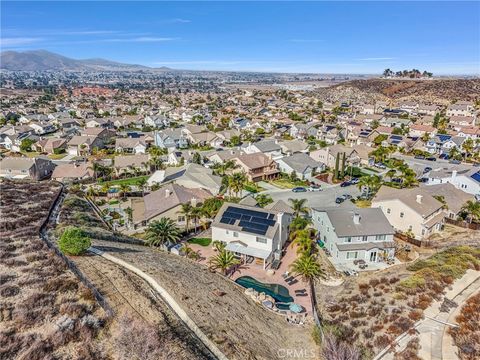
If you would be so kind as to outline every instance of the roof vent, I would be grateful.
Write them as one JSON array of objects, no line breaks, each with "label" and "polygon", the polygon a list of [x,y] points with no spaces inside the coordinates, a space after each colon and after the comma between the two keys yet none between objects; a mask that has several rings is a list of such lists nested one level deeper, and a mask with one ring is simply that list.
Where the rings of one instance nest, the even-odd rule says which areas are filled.
[{"label": "roof vent", "polygon": [[168,198],[170,196],[171,192],[169,189],[166,189],[165,192],[165,197]]},{"label": "roof vent", "polygon": [[422,202],[422,200],[423,196],[421,195],[416,195],[416,199],[417,203],[421,204]]},{"label": "roof vent", "polygon": [[356,213],[354,213],[353,220],[354,224],[356,224],[356,225],[360,224],[360,214]]}]

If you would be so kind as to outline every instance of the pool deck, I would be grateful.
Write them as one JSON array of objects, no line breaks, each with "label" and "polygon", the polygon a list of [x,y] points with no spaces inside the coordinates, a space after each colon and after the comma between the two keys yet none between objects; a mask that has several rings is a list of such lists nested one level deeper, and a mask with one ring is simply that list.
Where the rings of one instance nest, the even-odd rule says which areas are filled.
[{"label": "pool deck", "polygon": [[[299,281],[296,284],[290,285],[286,283],[282,276],[287,271],[289,271],[289,267],[295,260],[297,256],[296,251],[296,246],[292,247],[290,244],[286,249],[285,256],[281,259],[281,263],[279,269],[275,270],[273,274],[268,274],[268,267],[264,271],[263,266],[254,263],[241,265],[230,277],[231,280],[235,280],[242,276],[250,276],[261,282],[271,284],[273,283],[285,286],[289,291],[291,297],[294,298],[294,302],[304,307],[307,313],[311,314],[312,308],[311,310],[310,286],[299,277],[295,278]],[[211,246],[204,247],[196,244],[190,244],[190,246],[194,251],[198,251],[202,259],[199,263],[207,265],[208,259],[216,254],[216,253]],[[295,290],[301,290],[305,288],[307,296],[295,296]]]}]

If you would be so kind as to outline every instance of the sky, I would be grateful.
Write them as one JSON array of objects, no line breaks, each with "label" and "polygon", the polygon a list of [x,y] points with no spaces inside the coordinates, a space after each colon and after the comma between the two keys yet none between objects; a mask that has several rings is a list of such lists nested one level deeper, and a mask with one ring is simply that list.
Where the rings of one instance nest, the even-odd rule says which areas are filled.
[{"label": "sky", "polygon": [[178,69],[279,72],[346,73],[379,74],[385,69],[399,70],[415,68],[439,74],[480,74],[480,2],[433,2],[379,1],[373,2],[347,1],[325,2],[162,2],[158,1],[142,2],[85,1],[81,2],[43,1],[30,2],[1,0],[1,50],[14,50],[19,51],[43,49],[77,59],[100,58],[155,67],[165,66]]}]

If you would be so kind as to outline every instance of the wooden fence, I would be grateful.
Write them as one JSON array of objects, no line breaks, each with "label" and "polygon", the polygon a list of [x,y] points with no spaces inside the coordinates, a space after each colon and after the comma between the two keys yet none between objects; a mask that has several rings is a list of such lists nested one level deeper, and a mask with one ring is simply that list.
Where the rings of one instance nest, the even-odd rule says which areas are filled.
[{"label": "wooden fence", "polygon": [[445,218],[445,222],[449,224],[464,228],[466,228],[474,230],[480,230],[480,224],[476,223],[470,223],[466,221],[454,220],[455,219]]},{"label": "wooden fence", "polygon": [[399,239],[407,242],[416,246],[421,247],[429,247],[431,246],[430,241],[423,240],[419,240],[414,238],[412,238],[404,234],[396,232],[395,237]]}]

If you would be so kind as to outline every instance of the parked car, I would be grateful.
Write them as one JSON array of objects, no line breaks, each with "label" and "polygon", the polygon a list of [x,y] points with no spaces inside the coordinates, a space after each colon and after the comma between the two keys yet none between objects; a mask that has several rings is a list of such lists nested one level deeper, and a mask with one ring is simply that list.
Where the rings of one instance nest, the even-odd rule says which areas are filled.
[{"label": "parked car", "polygon": [[433,170],[432,169],[431,167],[425,167],[423,171],[424,174],[429,172]]},{"label": "parked car", "polygon": [[441,159],[449,160],[447,159],[449,158],[448,154],[442,154],[438,157]]},{"label": "parked car", "polygon": [[343,200],[346,200],[352,199],[352,196],[349,194],[345,194],[341,196],[345,199]]},{"label": "parked car", "polygon": [[344,202],[346,200],[342,197],[337,197],[335,201],[337,204],[340,204]]},{"label": "parked car", "polygon": [[359,183],[360,182],[360,178],[354,178],[350,180],[350,183],[354,185]]},{"label": "parked car", "polygon": [[462,163],[460,162],[462,161],[453,159],[448,162],[451,164],[455,164],[457,165]]},{"label": "parked car", "polygon": [[417,159],[425,159],[425,156],[423,155],[415,155],[414,158]]},{"label": "parked car", "polygon": [[375,163],[374,166],[380,169],[386,169],[386,165],[382,163]]},{"label": "parked car", "polygon": [[437,159],[436,158],[432,156],[433,157],[427,157],[426,160],[431,161],[437,161]]},{"label": "parked car", "polygon": [[342,182],[340,186],[342,187],[346,187],[352,185],[351,181],[345,181],[343,182]]},{"label": "parked car", "polygon": [[292,189],[292,192],[297,193],[301,192],[305,192],[308,190],[304,187],[296,187]]},{"label": "parked car", "polygon": [[316,185],[312,185],[308,187],[307,190],[310,191],[322,191],[322,188],[320,186]]}]

